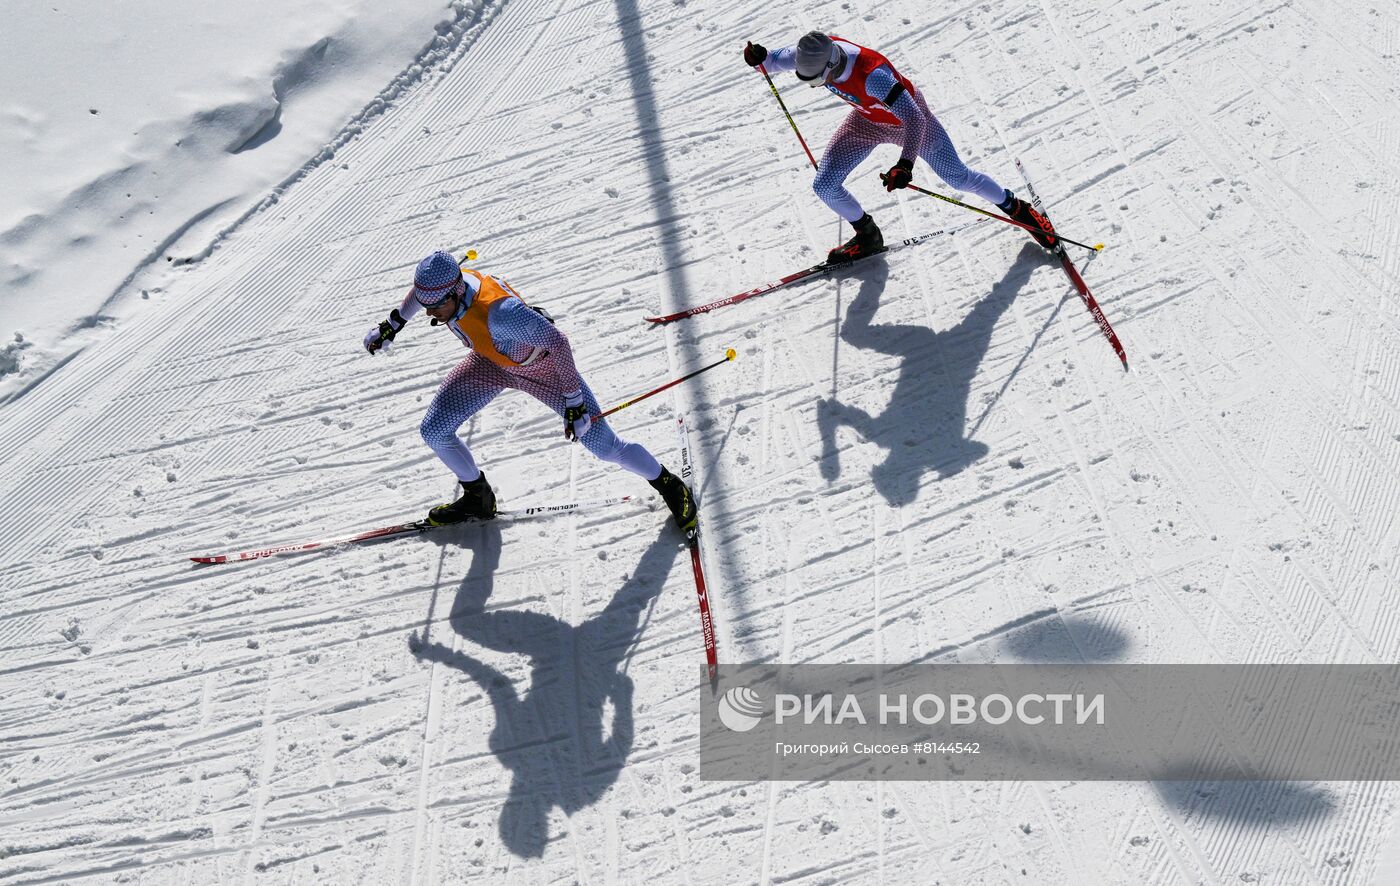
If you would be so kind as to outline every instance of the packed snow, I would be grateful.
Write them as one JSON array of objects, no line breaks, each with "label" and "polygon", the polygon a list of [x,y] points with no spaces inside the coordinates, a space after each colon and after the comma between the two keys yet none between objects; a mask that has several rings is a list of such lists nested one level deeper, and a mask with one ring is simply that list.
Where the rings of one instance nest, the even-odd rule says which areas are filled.
[{"label": "packed snow", "polygon": [[60,0],[7,11],[0,64],[0,189],[7,197],[0,205],[0,400],[13,397],[145,308],[138,302],[164,298],[186,265],[206,257],[226,233],[255,212],[269,211],[287,188],[319,164],[334,162],[336,152],[405,91],[436,75],[436,65],[460,49],[465,33],[482,23],[483,0],[431,3],[306,0],[249,0],[235,4],[190,4],[164,0],[136,3]]},{"label": "packed snow", "polygon": [[[417,432],[441,376],[466,353],[452,337],[415,320],[387,357],[366,355],[360,338],[398,302],[427,251],[477,249],[476,263],[557,316],[593,389],[614,404],[737,349],[738,360],[616,415],[614,427],[678,466],[675,416],[685,414],[696,455],[707,579],[724,662],[1395,662],[1400,647],[1392,590],[1400,584],[1400,258],[1393,209],[1400,197],[1400,21],[1389,3],[1218,0],[957,4],[819,2],[767,8],[718,0],[471,0],[445,3],[55,3],[7,10],[0,57],[0,502],[0,882],[429,882],[1390,883],[1400,878],[1400,794],[1390,783],[719,783],[697,774],[703,653],[690,556],[648,486],[560,439],[559,421],[527,396],[508,392],[461,429],[506,507],[634,495],[637,501],[586,513],[479,525],[209,568],[187,560],[416,520],[455,486]],[[767,86],[739,57],[746,39],[781,46],[816,27],[882,50],[921,89],[969,164],[1020,190],[1014,159],[1023,158],[1061,231],[1108,247],[1079,265],[1129,354],[1125,373],[1059,267],[1015,229],[879,182],[898,150],[879,148],[848,183],[892,240],[974,220],[967,231],[659,329],[641,317],[722,298],[814,264],[848,231],[811,193],[812,168]],[[777,79],[802,135],[819,152],[846,114],[833,96]],[[944,190],[922,163],[915,183]]]}]

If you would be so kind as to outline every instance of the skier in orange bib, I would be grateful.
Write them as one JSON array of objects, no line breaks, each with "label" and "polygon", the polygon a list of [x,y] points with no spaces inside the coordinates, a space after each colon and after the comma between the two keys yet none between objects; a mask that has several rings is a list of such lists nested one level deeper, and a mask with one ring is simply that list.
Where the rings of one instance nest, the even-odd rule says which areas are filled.
[{"label": "skier in orange bib", "polygon": [[417,265],[414,285],[390,316],[365,335],[364,345],[369,354],[388,349],[397,334],[421,309],[473,351],[446,375],[419,427],[423,440],[456,475],[463,490],[457,501],[432,508],[427,519],[435,525],[495,517],[496,497],[470,451],[456,434],[458,428],[506,388],[524,391],[555,411],[564,420],[564,437],[582,443],[592,454],[644,478],[662,495],[682,531],[692,531],[698,519],[691,489],[662,466],[644,446],[620,439],[604,421],[590,419],[603,411],[575,365],[569,341],[542,309],[530,307],[502,280],[462,267],[449,252],[436,251]]}]

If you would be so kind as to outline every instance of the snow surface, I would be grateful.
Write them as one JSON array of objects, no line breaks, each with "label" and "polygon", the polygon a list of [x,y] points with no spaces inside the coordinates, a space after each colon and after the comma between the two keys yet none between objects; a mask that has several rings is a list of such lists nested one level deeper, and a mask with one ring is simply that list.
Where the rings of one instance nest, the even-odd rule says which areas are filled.
[{"label": "snow surface", "polygon": [[[396,18],[392,7],[266,4],[190,15],[199,48],[169,39],[151,5],[45,4],[6,11],[2,315],[11,365],[0,460],[0,882],[430,882],[1395,883],[1400,870],[1399,794],[1389,783],[706,783],[696,775],[700,638],[688,559],[647,487],[558,439],[556,418],[508,393],[462,430],[506,505],[638,493],[646,506],[521,523],[471,527],[333,551],[200,569],[182,559],[404,520],[450,493],[451,481],[416,436],[422,410],[460,346],[420,321],[389,358],[365,356],[359,338],[396,300],[423,252],[476,247],[481,264],[559,317],[594,388],[610,403],[737,347],[739,361],[617,415],[618,429],[676,465],[673,416],[686,412],[702,477],[708,575],[724,661],[1395,661],[1400,432],[1400,254],[1396,234],[1400,26],[1392,3],[1121,0],[1096,4],[813,3],[761,10],[729,2],[490,0]],[[747,37],[775,46],[813,26],[882,48],[919,84],[969,162],[1016,186],[1013,157],[1024,157],[1062,230],[1110,244],[1083,267],[1134,366],[1125,374],[1056,266],[998,223],[658,331],[639,317],[721,297],[811,264],[839,234],[809,190],[811,171],[763,82],[737,58]],[[891,239],[971,218],[932,199],[878,190],[894,150],[879,150],[852,181]],[[821,147],[844,115],[832,97],[783,79],[784,93],[810,143]],[[292,88],[272,139],[278,71],[328,97],[300,121]],[[103,51],[144,55],[148,68],[98,77]],[[217,39],[259,18],[250,58]]]},{"label": "snow surface", "polygon": [[282,191],[316,165],[333,161],[338,148],[463,41],[463,32],[481,20],[482,0],[413,1],[243,0],[238,3],[193,5],[172,0],[61,0],[6,10],[0,57],[0,181],[0,402],[21,392],[142,307],[132,301],[163,297],[182,266],[205,257],[225,232],[252,212],[268,209]]}]

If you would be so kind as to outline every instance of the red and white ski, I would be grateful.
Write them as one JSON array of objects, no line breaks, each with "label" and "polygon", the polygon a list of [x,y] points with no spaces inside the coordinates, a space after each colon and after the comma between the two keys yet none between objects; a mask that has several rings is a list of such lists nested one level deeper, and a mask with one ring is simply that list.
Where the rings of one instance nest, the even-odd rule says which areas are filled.
[{"label": "red and white ski", "polygon": [[[383,527],[345,536],[335,536],[313,540],[221,555],[202,555],[189,557],[194,563],[216,564],[264,558],[282,554],[301,552],[427,531],[437,527],[424,520]],[[509,521],[526,518],[572,512],[590,511],[626,502],[633,498],[629,496],[542,506],[531,506],[519,509],[499,511],[496,518]]]},{"label": "red and white ski", "polygon": [[[708,676],[712,689],[717,685],[717,647],[706,582],[703,570],[700,542],[700,530],[698,522],[696,529],[690,533],[688,541],[695,581]],[[677,417],[678,436],[681,453],[681,470],[680,479],[690,487],[695,498],[697,514],[700,506],[693,465],[684,415]]]},{"label": "red and white ski", "polygon": [[868,256],[849,262],[835,264],[824,262],[794,273],[775,281],[771,281],[749,290],[711,303],[688,308],[666,315],[645,317],[646,321],[655,324],[663,324],[709,312],[716,309],[741,302],[802,280],[824,275],[853,266],[864,260],[896,250],[903,247],[917,244],[938,236],[951,235],[967,228],[970,223],[927,233],[905,239]]},{"label": "red and white ski", "polygon": [[[1055,253],[1063,268],[1101,332],[1111,345],[1122,364],[1124,369],[1128,370],[1128,362],[1125,351],[1115,332],[1082,277],[1077,268],[1069,257],[1062,243],[1057,243]],[[1046,213],[1041,200],[1037,193],[1021,160],[1017,158],[1015,163],[1025,183],[1033,205],[1039,212]]]}]

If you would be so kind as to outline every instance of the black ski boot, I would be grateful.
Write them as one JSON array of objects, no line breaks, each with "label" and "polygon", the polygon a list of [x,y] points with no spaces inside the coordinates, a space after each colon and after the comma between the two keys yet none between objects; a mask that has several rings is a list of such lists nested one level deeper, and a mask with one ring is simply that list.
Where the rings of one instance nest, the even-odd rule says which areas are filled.
[{"label": "black ski boot", "polygon": [[867,213],[851,224],[855,230],[854,236],[843,245],[830,251],[827,260],[828,264],[842,264],[884,251],[883,237],[872,217]]},{"label": "black ski boot", "polygon": [[663,466],[660,475],[649,483],[661,494],[670,509],[678,527],[688,535],[695,531],[698,521],[698,515],[691,490],[678,478],[673,475]]},{"label": "black ski boot", "polygon": [[459,481],[463,491],[462,496],[452,503],[438,505],[430,510],[427,520],[430,525],[439,526],[459,523],[469,519],[485,520],[494,518],[497,512],[496,499],[494,492],[487,482],[483,472],[474,482]]},{"label": "black ski boot", "polygon": [[1048,218],[1028,203],[1016,197],[1007,190],[1008,200],[999,206],[1013,219],[1038,230],[1028,231],[1040,246],[1053,252],[1059,252],[1062,248],[1057,237],[1053,236],[1054,228]]}]

